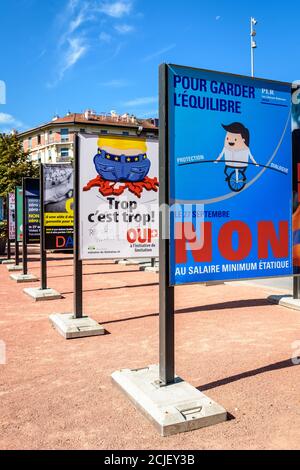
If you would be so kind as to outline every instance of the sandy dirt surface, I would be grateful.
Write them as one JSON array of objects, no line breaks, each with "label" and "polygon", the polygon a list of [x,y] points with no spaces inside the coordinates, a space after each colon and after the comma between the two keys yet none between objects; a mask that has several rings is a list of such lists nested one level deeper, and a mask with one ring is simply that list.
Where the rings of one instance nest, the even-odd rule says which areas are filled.
[{"label": "sandy dirt surface", "polygon": [[[73,292],[72,260],[66,256],[50,255],[48,286],[63,293],[64,299],[50,302],[35,303],[23,293],[24,285],[18,285],[10,279],[6,266],[0,266],[0,340],[5,342],[8,362],[0,367],[0,449],[274,449],[300,449],[300,366],[292,365],[293,343],[300,340],[300,312],[268,304],[266,299],[269,293],[266,288],[232,284],[207,287],[199,285],[176,288],[176,372],[183,378],[225,407],[230,414],[230,420],[223,424],[167,438],[160,437],[154,428],[133,406],[111,382],[110,374],[120,368],[138,368],[158,362],[158,275],[151,273],[141,272],[134,266],[120,266],[107,262],[92,262],[84,264],[84,295],[85,313],[104,325],[108,332],[106,336],[66,341],[49,325],[48,314],[72,312]],[[39,263],[37,258],[29,263],[29,272],[39,275]]]}]

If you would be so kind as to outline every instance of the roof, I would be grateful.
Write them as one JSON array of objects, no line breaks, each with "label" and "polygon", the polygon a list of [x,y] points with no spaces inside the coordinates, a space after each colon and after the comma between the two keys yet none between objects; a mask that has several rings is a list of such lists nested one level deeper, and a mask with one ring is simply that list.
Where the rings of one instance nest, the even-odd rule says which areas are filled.
[{"label": "roof", "polygon": [[91,125],[97,126],[101,125],[108,126],[130,128],[137,128],[141,126],[146,130],[152,130],[158,132],[157,120],[151,119],[141,119],[131,116],[127,116],[104,114],[97,115],[89,113],[89,117],[87,118],[84,113],[72,113],[63,117],[59,117],[49,122],[27,130],[18,134],[21,136],[25,136],[36,131],[40,131],[47,128],[55,127],[58,125]]}]

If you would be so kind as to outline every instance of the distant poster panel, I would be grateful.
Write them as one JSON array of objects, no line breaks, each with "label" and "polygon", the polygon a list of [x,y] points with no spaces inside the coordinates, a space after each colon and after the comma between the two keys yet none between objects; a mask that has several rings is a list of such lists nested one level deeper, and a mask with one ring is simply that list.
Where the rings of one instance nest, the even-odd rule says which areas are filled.
[{"label": "distant poster panel", "polygon": [[15,240],[15,194],[16,193],[12,192],[8,194],[8,222],[9,240],[11,240],[11,241]]},{"label": "distant poster panel", "polygon": [[74,214],[73,211],[73,168],[71,164],[45,164],[43,167],[44,179],[43,183],[44,197],[44,226],[45,250],[62,250],[73,249]]},{"label": "distant poster panel", "polygon": [[140,137],[118,137],[81,134],[79,138],[79,172],[80,186],[79,190],[80,226],[80,259],[100,259],[158,257],[159,226],[158,195],[158,142]]},{"label": "distant poster panel", "polygon": [[16,236],[17,242],[22,242],[23,238],[23,190],[21,186],[17,186],[16,189],[16,205],[15,205],[17,213],[16,222]]},{"label": "distant poster panel", "polygon": [[26,243],[29,244],[39,243],[40,239],[40,206],[39,179],[35,178],[25,178],[24,181],[25,203],[25,208],[26,218],[25,225]]}]

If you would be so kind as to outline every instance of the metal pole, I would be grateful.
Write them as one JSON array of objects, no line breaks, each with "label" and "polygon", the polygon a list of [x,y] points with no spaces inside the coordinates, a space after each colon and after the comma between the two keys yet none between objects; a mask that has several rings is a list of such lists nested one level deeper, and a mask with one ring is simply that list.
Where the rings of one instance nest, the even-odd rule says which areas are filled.
[{"label": "metal pole", "polygon": [[80,167],[79,156],[79,139],[78,134],[75,134],[74,157],[74,206],[73,204],[74,212],[74,248],[73,246],[74,254],[74,293],[73,297],[74,309],[74,318],[83,318],[83,292],[82,269],[82,262],[79,257],[80,239],[80,231],[79,208],[79,171]]},{"label": "metal pole", "polygon": [[10,237],[9,218],[9,195],[7,195],[7,215],[7,260],[10,260],[11,258],[11,244]]},{"label": "metal pole", "polygon": [[40,166],[40,261],[41,283],[41,290],[47,290],[47,256],[45,248],[45,235],[44,230],[45,232],[44,223],[44,168],[42,163]]},{"label": "metal pole", "polygon": [[293,298],[296,300],[300,299],[300,278],[299,276],[295,276],[294,278],[293,276]]},{"label": "metal pole", "polygon": [[251,76],[254,77],[254,50],[252,42],[253,42],[253,20],[251,16],[250,20],[251,28],[250,40],[251,54]]},{"label": "metal pole", "polygon": [[160,97],[159,110],[160,124],[159,141],[160,145],[159,154],[159,171],[160,191],[159,195],[160,211],[160,232],[159,255],[160,265],[159,280],[159,370],[161,387],[174,383],[175,373],[175,358],[174,349],[175,345],[174,330],[174,287],[169,285],[170,263],[169,234],[170,219],[169,218],[169,210],[164,210],[170,207],[169,188],[169,180],[170,174],[169,170],[168,119],[168,65],[162,64],[159,71],[159,81]]},{"label": "metal pole", "polygon": [[19,246],[17,228],[17,194],[18,190],[16,186],[15,191],[15,265],[18,266],[20,261],[19,250]]},{"label": "metal pole", "polygon": [[27,243],[27,233],[26,212],[26,185],[25,178],[22,178],[22,217],[23,229],[22,248],[23,268],[23,275],[27,275],[28,270]]}]

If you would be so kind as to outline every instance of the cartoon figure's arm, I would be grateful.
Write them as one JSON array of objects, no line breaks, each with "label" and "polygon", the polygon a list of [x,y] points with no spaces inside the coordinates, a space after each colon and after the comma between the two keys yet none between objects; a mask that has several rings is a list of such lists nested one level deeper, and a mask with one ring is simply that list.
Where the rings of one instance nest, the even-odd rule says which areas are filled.
[{"label": "cartoon figure's arm", "polygon": [[258,164],[251,153],[250,148],[249,150],[249,156],[251,161],[257,166],[258,166]]},{"label": "cartoon figure's arm", "polygon": [[225,149],[223,148],[222,152],[220,154],[217,159],[216,159],[214,163],[216,163],[221,160],[221,159],[225,153]]}]

